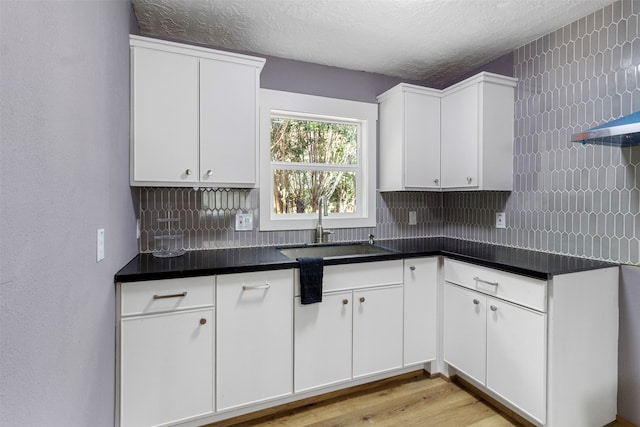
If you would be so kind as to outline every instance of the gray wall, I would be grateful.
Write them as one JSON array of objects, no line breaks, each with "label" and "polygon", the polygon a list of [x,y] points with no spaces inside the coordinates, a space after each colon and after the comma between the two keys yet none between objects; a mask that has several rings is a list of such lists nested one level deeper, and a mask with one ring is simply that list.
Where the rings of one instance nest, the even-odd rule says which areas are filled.
[{"label": "gray wall", "polygon": [[[115,337],[114,332],[115,306],[113,274],[136,254],[135,215],[128,180],[129,67],[128,44],[130,6],[128,0],[62,1],[1,1],[0,6],[1,73],[0,78],[0,210],[0,426],[114,426]],[[106,231],[106,260],[96,264],[96,231],[100,227]]]}]

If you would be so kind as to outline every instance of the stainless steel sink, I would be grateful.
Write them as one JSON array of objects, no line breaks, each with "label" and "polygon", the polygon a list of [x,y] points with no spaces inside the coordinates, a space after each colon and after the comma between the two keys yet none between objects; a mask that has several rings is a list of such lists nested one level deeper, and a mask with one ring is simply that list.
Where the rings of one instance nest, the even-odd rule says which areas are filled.
[{"label": "stainless steel sink", "polygon": [[286,248],[278,249],[281,253],[290,259],[296,259],[302,257],[319,257],[326,258],[349,257],[393,253],[393,251],[389,250],[366,243],[358,244],[326,245],[316,245]]}]

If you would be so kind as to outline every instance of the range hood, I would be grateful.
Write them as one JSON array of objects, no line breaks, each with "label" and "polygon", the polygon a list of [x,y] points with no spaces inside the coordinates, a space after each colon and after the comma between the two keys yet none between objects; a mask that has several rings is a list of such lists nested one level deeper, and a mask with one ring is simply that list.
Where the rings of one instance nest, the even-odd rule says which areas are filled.
[{"label": "range hood", "polygon": [[585,144],[589,143],[603,145],[623,146],[640,145],[640,111],[634,113],[593,128],[583,132],[577,133],[572,135],[571,141]]}]

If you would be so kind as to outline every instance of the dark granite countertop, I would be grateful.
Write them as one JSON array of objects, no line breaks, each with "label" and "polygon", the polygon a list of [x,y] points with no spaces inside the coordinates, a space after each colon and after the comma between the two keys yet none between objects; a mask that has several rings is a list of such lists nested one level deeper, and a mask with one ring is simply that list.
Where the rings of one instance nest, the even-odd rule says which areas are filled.
[{"label": "dark granite countertop", "polygon": [[[480,243],[448,238],[427,238],[377,241],[375,245],[388,249],[390,253],[350,257],[325,259],[325,265],[332,265],[440,255],[509,272],[546,280],[556,275],[616,266],[617,264],[602,261],[565,256],[489,244]],[[180,257],[172,258],[157,258],[150,254],[140,254],[135,257],[115,275],[115,282],[129,282],[244,272],[294,268],[298,265],[297,261],[289,259],[280,253],[276,247],[263,247],[261,248],[242,248],[189,251]]]}]

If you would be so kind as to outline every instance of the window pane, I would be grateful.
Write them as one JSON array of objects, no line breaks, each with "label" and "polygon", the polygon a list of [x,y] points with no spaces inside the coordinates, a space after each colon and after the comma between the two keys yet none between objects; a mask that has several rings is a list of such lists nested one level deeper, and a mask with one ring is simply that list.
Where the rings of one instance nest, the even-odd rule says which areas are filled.
[{"label": "window pane", "polygon": [[318,200],[320,196],[328,196],[328,212],[333,213],[354,213],[356,209],[356,178],[355,173],[351,172],[301,170],[274,170],[274,214],[316,213],[318,209]]},{"label": "window pane", "polygon": [[313,163],[357,165],[358,131],[358,125],[354,124],[336,123],[320,121],[296,119],[272,116],[271,121],[271,160],[283,162]]}]

